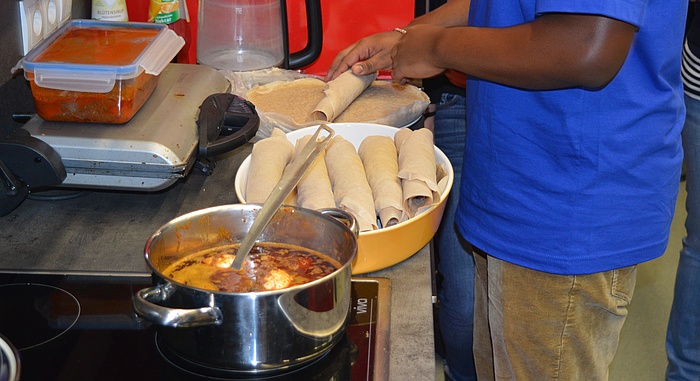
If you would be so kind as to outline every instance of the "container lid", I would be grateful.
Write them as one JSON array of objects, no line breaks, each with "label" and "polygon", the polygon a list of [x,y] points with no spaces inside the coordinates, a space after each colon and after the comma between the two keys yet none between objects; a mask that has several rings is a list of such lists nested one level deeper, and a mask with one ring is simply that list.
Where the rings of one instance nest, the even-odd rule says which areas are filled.
[{"label": "container lid", "polygon": [[145,72],[152,75],[158,75],[175,56],[185,44],[185,40],[165,25],[150,23],[100,21],[96,20],[71,20],[53,33],[24,57],[22,63],[26,78],[33,81],[40,87],[63,90],[102,93],[110,92],[117,80],[131,79]]}]

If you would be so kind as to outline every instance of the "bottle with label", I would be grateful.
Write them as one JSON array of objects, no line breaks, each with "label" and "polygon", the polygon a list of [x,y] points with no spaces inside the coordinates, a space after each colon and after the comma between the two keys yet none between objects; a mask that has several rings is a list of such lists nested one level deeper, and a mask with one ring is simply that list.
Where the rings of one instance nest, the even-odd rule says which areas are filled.
[{"label": "bottle with label", "polygon": [[128,16],[126,0],[92,0],[92,19],[111,21],[128,21]]},{"label": "bottle with label", "polygon": [[[151,22],[159,24],[172,24],[180,20],[183,15],[181,15],[180,3],[179,0],[151,0],[150,3],[148,18],[148,22]],[[183,10],[184,16],[187,16],[186,2]],[[189,17],[183,17],[187,19]]]},{"label": "bottle with label", "polygon": [[[185,39],[185,45],[176,57],[176,62],[181,63],[196,63],[196,51],[192,43],[196,38],[196,31],[191,24],[186,0],[150,0],[149,4],[147,21],[159,24],[167,24],[170,29],[174,30],[177,34]],[[197,0],[189,0],[197,4]]]}]

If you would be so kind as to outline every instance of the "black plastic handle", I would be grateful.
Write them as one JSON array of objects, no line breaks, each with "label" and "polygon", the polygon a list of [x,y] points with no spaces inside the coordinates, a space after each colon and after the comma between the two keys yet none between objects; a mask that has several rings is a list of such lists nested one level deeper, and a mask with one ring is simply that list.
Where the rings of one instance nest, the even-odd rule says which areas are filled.
[{"label": "black plastic handle", "polygon": [[208,96],[200,107],[199,117],[197,122],[199,127],[199,158],[208,158],[228,152],[244,144],[254,137],[259,127],[260,120],[253,104],[234,94],[226,93],[218,93]]},{"label": "black plastic handle", "polygon": [[283,32],[283,47],[285,54],[283,64],[283,69],[297,69],[311,64],[319,57],[321,52],[323,43],[322,18],[320,0],[305,0],[306,10],[307,32],[307,45],[301,50],[293,53],[289,51],[289,42],[287,13],[286,0],[281,0],[281,8]]},{"label": "black plastic handle", "polygon": [[64,181],[67,176],[67,172],[60,156],[55,149],[43,141],[30,135],[26,130],[19,129],[4,138],[0,138],[0,158],[12,172],[32,189],[60,185]]}]

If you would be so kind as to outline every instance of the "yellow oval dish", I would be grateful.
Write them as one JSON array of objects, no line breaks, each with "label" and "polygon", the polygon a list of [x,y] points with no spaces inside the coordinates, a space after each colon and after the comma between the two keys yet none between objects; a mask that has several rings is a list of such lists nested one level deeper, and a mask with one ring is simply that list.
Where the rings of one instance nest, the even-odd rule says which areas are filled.
[{"label": "yellow oval dish", "polygon": [[[435,146],[436,164],[442,164],[448,176],[447,186],[441,195],[439,202],[426,211],[413,218],[393,226],[372,231],[360,232],[358,239],[358,254],[352,264],[352,273],[356,275],[382,270],[401,262],[410,257],[424,247],[432,239],[440,224],[448,195],[454,182],[454,174],[453,167],[444,153]],[[366,136],[393,136],[400,128],[376,124],[364,123],[332,123],[327,125],[335,130],[336,134],[351,142],[357,149]],[[242,163],[237,172],[234,185],[239,202],[245,203],[244,192],[246,185],[250,163],[250,155]],[[293,143],[300,138],[314,133],[318,126],[312,126],[287,133],[287,138]]]}]

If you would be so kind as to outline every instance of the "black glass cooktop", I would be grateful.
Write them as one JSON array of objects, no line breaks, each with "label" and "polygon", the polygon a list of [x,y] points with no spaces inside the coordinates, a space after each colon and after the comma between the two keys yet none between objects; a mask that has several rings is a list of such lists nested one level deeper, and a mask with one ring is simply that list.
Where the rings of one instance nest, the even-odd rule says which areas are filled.
[{"label": "black glass cooktop", "polygon": [[388,376],[389,312],[389,280],[381,278],[357,278],[352,281],[353,307],[345,337],[320,359],[287,373],[259,378],[199,367],[169,354],[166,348],[158,345],[158,328],[133,314],[131,299],[136,292],[150,285],[150,277],[139,276],[0,274],[0,303],[3,307],[0,316],[0,333],[19,350],[21,381],[76,380],[175,380],[249,379],[282,380],[382,380]]}]

